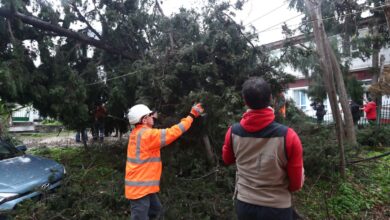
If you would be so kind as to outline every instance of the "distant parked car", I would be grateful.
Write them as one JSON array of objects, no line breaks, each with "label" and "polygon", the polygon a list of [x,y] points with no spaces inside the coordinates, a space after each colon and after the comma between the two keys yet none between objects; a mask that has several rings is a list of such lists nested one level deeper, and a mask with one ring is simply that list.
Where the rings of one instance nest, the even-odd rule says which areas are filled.
[{"label": "distant parked car", "polygon": [[21,146],[15,147],[6,141],[0,140],[0,213],[11,210],[19,203],[27,199],[40,195],[44,192],[54,189],[60,186],[62,180],[66,172],[64,166],[50,159],[26,154],[27,146]]}]

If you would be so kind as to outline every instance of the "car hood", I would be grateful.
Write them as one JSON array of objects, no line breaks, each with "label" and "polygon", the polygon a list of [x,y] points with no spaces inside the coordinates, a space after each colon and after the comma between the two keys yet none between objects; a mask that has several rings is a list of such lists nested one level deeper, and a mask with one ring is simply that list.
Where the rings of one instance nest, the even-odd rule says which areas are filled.
[{"label": "car hood", "polygon": [[64,170],[63,166],[52,160],[45,158],[36,156],[28,155],[24,155],[2,160],[0,162],[0,192],[10,192],[21,193],[29,191],[35,188],[40,186],[45,183],[50,182],[54,182],[62,178],[64,174]]}]

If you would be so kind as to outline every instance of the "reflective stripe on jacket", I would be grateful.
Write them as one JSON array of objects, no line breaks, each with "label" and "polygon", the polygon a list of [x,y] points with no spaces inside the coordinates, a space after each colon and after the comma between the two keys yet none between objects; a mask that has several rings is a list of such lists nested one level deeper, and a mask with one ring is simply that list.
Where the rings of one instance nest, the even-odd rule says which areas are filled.
[{"label": "reflective stripe on jacket", "polygon": [[137,125],[135,129],[130,134],[127,152],[125,183],[125,195],[127,199],[137,199],[149,194],[159,192],[160,188],[159,187],[160,179],[162,171],[162,165],[160,155],[160,149],[165,146],[171,143],[181,136],[186,131],[189,129],[193,121],[192,117],[189,116],[182,119],[181,122],[167,129],[155,129],[142,125]]}]

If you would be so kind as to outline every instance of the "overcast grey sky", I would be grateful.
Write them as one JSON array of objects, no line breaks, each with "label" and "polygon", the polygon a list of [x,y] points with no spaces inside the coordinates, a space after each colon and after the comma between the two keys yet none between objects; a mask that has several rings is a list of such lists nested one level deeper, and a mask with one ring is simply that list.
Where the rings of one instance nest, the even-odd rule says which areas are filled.
[{"label": "overcast grey sky", "polygon": [[[303,15],[302,15],[294,10],[289,10],[287,0],[274,0],[270,1],[260,0],[249,0],[244,6],[243,10],[237,12],[236,21],[241,22],[245,25],[251,24],[256,27],[256,28],[259,33],[259,43],[263,44],[283,39],[280,27],[284,21],[289,20],[287,23],[292,28],[296,28],[300,21]],[[207,1],[203,0],[162,0],[162,7],[166,15],[170,15],[173,13],[178,11],[180,7],[199,9]],[[237,0],[232,0],[230,1],[234,2]]]}]

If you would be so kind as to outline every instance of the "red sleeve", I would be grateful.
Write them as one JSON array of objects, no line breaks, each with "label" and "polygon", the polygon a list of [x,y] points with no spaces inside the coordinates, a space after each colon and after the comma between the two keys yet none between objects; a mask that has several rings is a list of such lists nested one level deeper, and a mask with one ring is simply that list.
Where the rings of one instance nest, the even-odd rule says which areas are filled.
[{"label": "red sleeve", "polygon": [[370,102],[366,104],[364,108],[364,111],[367,113],[371,111],[372,109],[377,108],[373,105],[374,104]]},{"label": "red sleeve", "polygon": [[235,159],[234,152],[231,143],[231,126],[227,131],[225,137],[224,146],[223,144],[222,151],[222,158],[225,164],[228,165],[235,163]]},{"label": "red sleeve", "polygon": [[370,107],[367,103],[365,106],[364,104],[364,111],[367,113],[369,111]]},{"label": "red sleeve", "polygon": [[370,110],[372,111],[376,111],[376,104],[375,103],[371,103],[370,106]]},{"label": "red sleeve", "polygon": [[289,190],[292,192],[300,190],[302,188],[304,179],[303,166],[303,151],[301,142],[298,136],[294,130],[290,128],[289,127],[287,132],[286,139],[286,151],[288,159],[287,168],[287,174],[289,178],[290,183],[289,184]]}]

